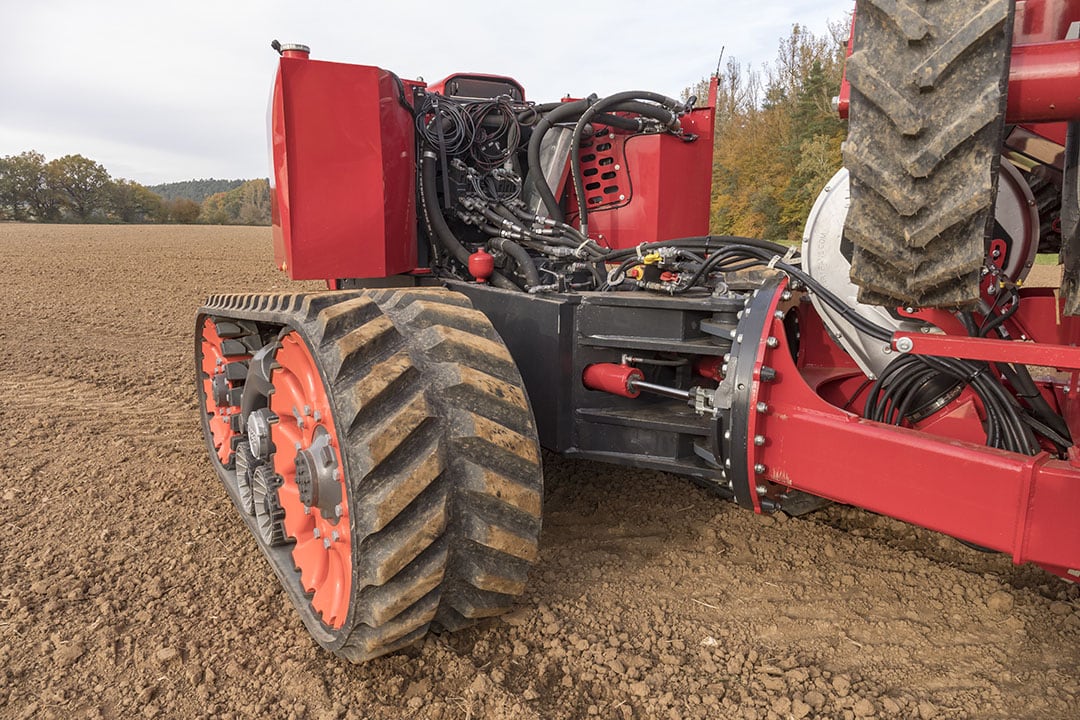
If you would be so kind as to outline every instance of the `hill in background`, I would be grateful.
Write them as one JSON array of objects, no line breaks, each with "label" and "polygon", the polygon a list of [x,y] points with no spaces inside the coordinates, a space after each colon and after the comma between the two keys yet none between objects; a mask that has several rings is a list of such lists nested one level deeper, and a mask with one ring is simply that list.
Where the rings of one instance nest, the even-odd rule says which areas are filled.
[{"label": "hill in background", "polygon": [[237,188],[246,181],[242,179],[231,180],[208,178],[166,183],[148,186],[148,189],[157,194],[166,200],[188,199],[201,205],[207,198],[218,193],[228,192]]}]

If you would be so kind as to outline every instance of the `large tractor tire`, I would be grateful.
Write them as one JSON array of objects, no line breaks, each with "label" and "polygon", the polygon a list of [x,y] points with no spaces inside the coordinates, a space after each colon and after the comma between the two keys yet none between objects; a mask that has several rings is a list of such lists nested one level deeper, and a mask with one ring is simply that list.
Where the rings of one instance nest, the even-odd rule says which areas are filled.
[{"label": "large tractor tire", "polygon": [[437,627],[456,629],[508,610],[524,590],[530,566],[537,560],[541,519],[542,471],[534,421],[516,366],[486,317],[472,308],[466,298],[443,289],[405,291],[266,296],[225,296],[211,299],[207,314],[220,307],[238,317],[279,327],[266,402],[270,442],[252,454],[255,515],[251,517],[228,468],[217,464],[234,499],[315,639],[324,647],[352,661],[364,661],[412,644]]},{"label": "large tractor tire", "polygon": [[851,278],[860,287],[859,300],[873,305],[962,308],[976,303],[987,238],[992,226],[1003,130],[1011,41],[1013,4],[1008,0],[863,0],[857,4],[853,53],[848,59],[846,73],[851,85],[849,132],[843,155],[851,176],[851,202],[844,233],[853,246]]}]

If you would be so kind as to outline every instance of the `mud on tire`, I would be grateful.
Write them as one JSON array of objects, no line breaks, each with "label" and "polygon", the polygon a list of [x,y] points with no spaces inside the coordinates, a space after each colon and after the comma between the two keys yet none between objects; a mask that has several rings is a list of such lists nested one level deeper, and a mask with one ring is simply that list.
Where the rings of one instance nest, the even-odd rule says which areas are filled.
[{"label": "mud on tire", "polygon": [[852,279],[860,288],[859,300],[871,304],[952,307],[968,306],[977,300],[979,271],[984,259],[986,235],[992,225],[1012,31],[1012,3],[1007,0],[864,0],[859,3],[854,32],[854,53],[848,58],[846,74],[852,86],[849,135],[844,149],[844,162],[851,174],[851,202],[844,233],[853,244]]},{"label": "mud on tire", "polygon": [[274,489],[282,530],[269,539],[258,521],[278,519],[267,513],[251,518],[229,472],[218,471],[311,634],[325,648],[356,662],[371,659],[419,641],[433,628],[457,629],[510,609],[537,557],[541,522],[542,470],[534,420],[516,365],[487,318],[459,294],[438,288],[368,292],[214,296],[201,312],[219,312],[279,330],[268,404],[276,419],[270,426],[272,453],[253,475],[254,486]]}]

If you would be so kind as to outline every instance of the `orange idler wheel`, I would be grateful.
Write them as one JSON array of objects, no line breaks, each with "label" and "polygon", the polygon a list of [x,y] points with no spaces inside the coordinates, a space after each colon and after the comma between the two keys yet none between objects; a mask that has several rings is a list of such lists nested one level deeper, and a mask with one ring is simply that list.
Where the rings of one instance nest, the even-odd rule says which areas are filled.
[{"label": "orange idler wheel", "polygon": [[203,321],[200,334],[200,381],[210,441],[218,461],[226,468],[233,468],[235,439],[239,436],[236,426],[240,410],[238,389],[242,386],[247,370],[245,361],[250,359],[250,350],[241,338],[245,336],[248,330],[233,322],[207,317]]},{"label": "orange idler wheel", "polygon": [[349,607],[352,584],[352,549],[349,515],[348,491],[338,435],[335,429],[329,399],[316,363],[301,337],[294,331],[283,337],[275,358],[277,366],[271,377],[274,388],[269,407],[278,420],[270,429],[274,446],[273,469],[281,479],[277,497],[284,514],[285,536],[296,541],[291,554],[304,591],[309,594],[312,608],[329,628],[339,629],[344,625]]}]

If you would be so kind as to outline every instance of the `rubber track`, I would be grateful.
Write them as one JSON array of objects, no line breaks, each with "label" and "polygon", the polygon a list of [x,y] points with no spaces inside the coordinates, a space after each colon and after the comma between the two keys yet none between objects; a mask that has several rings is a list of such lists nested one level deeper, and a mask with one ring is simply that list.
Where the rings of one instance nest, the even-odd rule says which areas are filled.
[{"label": "rubber track", "polygon": [[530,566],[537,560],[542,508],[542,467],[534,420],[517,367],[487,317],[471,307],[469,300],[457,292],[433,289],[379,291],[372,295],[407,338],[410,355],[431,381],[429,399],[439,416],[446,420],[444,431],[449,463],[445,471],[448,494],[448,565],[434,622],[452,631],[509,610],[525,587]]},{"label": "rubber track", "polygon": [[848,137],[844,147],[844,162],[851,175],[851,202],[844,233],[854,244],[851,277],[860,287],[859,301],[873,304],[927,307],[966,307],[978,300],[978,281],[985,254],[985,239],[992,225],[1003,126],[1013,6],[1009,0],[863,0],[856,15],[854,51],[845,68],[852,88]]},{"label": "rubber track", "polygon": [[[303,337],[322,371],[342,444],[349,483],[354,565],[353,595],[345,625],[339,630],[328,629],[312,611],[288,554],[260,543],[312,634],[321,645],[353,661],[368,660],[422,639],[436,619],[444,626],[455,626],[445,618],[475,618],[504,610],[522,589],[530,561],[535,558],[539,529],[539,453],[532,419],[513,363],[484,316],[454,303],[455,308],[482,319],[487,328],[464,344],[468,352],[437,340],[442,331],[459,340],[460,328],[429,328],[406,308],[418,298],[406,299],[403,293],[379,293],[382,309],[363,290],[330,293],[213,296],[202,312],[291,327]],[[452,377],[472,378],[478,367],[500,367],[498,391],[521,399],[525,412],[507,413],[501,400],[492,404],[500,409],[478,413],[471,427],[461,407],[451,407],[450,398],[462,397]],[[492,458],[478,458],[468,444],[478,437],[513,438],[511,458],[503,458],[494,440]],[[465,297],[445,291],[424,290],[424,297],[449,296],[448,302],[469,304]],[[497,473],[504,466],[512,471],[510,478]],[[501,525],[490,521],[494,518],[511,517]],[[478,460],[483,473],[470,470]],[[490,429],[491,418],[504,423]],[[518,512],[515,501],[531,511]],[[498,587],[498,603],[489,590]],[[524,454],[529,462],[512,460]]]}]

